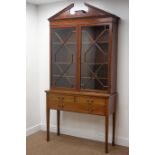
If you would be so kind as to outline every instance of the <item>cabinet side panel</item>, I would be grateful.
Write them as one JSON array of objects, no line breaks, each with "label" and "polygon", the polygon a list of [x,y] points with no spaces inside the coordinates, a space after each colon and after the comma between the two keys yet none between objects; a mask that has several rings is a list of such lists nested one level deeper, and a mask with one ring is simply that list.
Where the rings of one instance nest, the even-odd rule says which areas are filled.
[{"label": "cabinet side panel", "polygon": [[111,65],[111,93],[113,93],[117,91],[116,85],[117,79],[117,37],[118,39],[117,35],[118,37],[117,23],[113,23],[112,26],[112,33],[113,31],[112,36],[112,53],[111,58],[112,56],[111,61],[112,64]]},{"label": "cabinet side panel", "polygon": [[50,28],[51,23],[49,23],[49,47],[50,45],[49,50],[49,72],[50,78],[49,76],[50,83],[49,81],[50,85],[50,88],[52,88],[52,69],[51,71],[52,67],[52,63],[51,65],[52,61],[51,63],[52,57],[52,52],[51,54],[52,50],[52,43],[51,45],[52,41],[52,35],[51,26]]}]

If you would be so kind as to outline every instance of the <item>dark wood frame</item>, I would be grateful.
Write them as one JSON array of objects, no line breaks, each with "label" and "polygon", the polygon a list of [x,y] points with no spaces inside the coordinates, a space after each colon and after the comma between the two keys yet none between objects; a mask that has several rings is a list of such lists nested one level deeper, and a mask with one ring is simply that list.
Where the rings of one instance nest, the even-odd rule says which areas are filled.
[{"label": "dark wood frame", "polygon": [[[74,15],[70,15],[69,11],[74,5],[73,3],[55,15],[49,18],[50,25],[50,90],[46,90],[46,106],[47,128],[47,141],[51,140],[50,139],[50,109],[54,109],[57,110],[57,135],[60,135],[60,110],[67,111],[71,111],[76,112],[87,113],[97,115],[105,116],[105,152],[108,153],[108,135],[109,119],[109,115],[113,115],[112,120],[113,118],[112,127],[113,125],[112,134],[112,145],[115,146],[115,131],[116,109],[117,91],[116,87],[117,65],[117,28],[119,17],[90,5],[86,3],[84,4],[89,7],[89,11],[86,15],[84,11],[78,12]],[[108,83],[109,87],[107,91],[91,90],[84,89],[84,90],[80,88],[80,69],[81,62],[80,64],[81,50],[81,26],[91,26],[104,25],[108,23],[110,32],[109,37],[109,50],[110,56],[109,54],[108,69],[109,73],[108,78]],[[75,89],[63,88],[53,88],[52,85],[52,61],[51,63],[52,57],[52,48],[51,44],[52,40],[52,28],[65,28],[68,27],[75,27],[76,33],[77,33],[76,38],[77,49],[76,61],[77,65],[76,66],[76,73],[77,75],[76,80],[76,84]],[[98,105],[98,103],[103,103],[103,105]]]}]

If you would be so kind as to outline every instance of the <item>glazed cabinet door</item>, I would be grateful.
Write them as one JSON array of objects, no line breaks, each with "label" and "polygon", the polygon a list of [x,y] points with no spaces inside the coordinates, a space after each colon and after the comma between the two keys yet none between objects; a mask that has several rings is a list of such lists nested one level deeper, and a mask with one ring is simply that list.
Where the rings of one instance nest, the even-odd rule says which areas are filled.
[{"label": "glazed cabinet door", "polygon": [[76,47],[77,47],[76,40],[76,27],[66,27],[64,28],[52,28],[51,31],[51,72],[50,70],[51,76],[51,87],[54,88],[69,88],[74,89],[76,86],[76,52],[77,54]]},{"label": "glazed cabinet door", "polygon": [[88,90],[98,90],[107,91],[109,86],[108,85],[109,63],[109,25],[107,24],[103,25],[87,26],[82,26],[81,29],[81,66],[80,85],[81,89]]}]

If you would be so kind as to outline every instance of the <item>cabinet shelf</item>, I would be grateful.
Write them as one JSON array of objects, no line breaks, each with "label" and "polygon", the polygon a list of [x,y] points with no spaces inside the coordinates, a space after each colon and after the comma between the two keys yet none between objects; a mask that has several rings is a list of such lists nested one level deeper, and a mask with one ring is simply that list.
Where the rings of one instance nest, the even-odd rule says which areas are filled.
[{"label": "cabinet shelf", "polygon": [[[56,45],[64,45],[63,43],[58,42],[54,42],[51,44]],[[67,45],[67,44],[72,45],[76,45],[76,42],[66,42],[65,45]]]},{"label": "cabinet shelf", "polygon": [[103,63],[99,63],[87,62],[81,62],[81,64],[96,65],[108,65],[108,62]]},{"label": "cabinet shelf", "polygon": [[65,65],[76,64],[73,62],[74,63],[64,62],[55,62],[52,64],[59,65]]},{"label": "cabinet shelf", "polygon": [[[95,42],[95,43],[100,44],[108,44],[108,41],[99,41]],[[94,42],[83,42],[82,45],[93,44],[94,44]]]},{"label": "cabinet shelf", "polygon": [[[88,45],[95,44],[93,42],[82,42],[82,45]],[[97,41],[99,42],[95,42],[98,44],[108,44],[108,41]],[[66,42],[65,45],[76,45],[76,42]],[[54,42],[51,44],[56,45],[63,45],[63,43],[58,42]]]},{"label": "cabinet shelf", "polygon": [[[107,62],[103,63],[99,63],[87,62],[81,62],[81,64],[95,65],[108,65],[108,63]],[[75,62],[71,63],[65,62],[54,62],[51,64],[60,65],[64,65],[62,64],[66,65],[75,64]]]},{"label": "cabinet shelf", "polygon": [[100,77],[96,78],[92,77],[80,77],[83,79],[94,79],[92,80],[97,79],[99,79],[102,80],[100,79],[104,80],[108,80],[108,78]]},{"label": "cabinet shelf", "polygon": [[57,77],[66,78],[75,78],[75,76],[69,76],[71,75],[63,76],[57,74],[53,74],[53,77]]}]

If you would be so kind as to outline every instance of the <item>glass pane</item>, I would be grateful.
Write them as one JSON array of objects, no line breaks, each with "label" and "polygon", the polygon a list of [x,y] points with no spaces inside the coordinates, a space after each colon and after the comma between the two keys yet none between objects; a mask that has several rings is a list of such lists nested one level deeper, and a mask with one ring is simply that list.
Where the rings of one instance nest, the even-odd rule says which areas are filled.
[{"label": "glass pane", "polygon": [[109,30],[109,25],[104,25],[102,26],[96,26],[82,27],[82,41],[81,60],[81,88],[84,89],[88,89],[107,90],[108,88],[108,60],[109,54],[108,50]]},{"label": "glass pane", "polygon": [[62,87],[73,88],[75,87],[75,83],[76,65],[75,66],[76,58],[76,39],[75,28],[62,28],[57,29],[53,29],[52,32],[52,86],[57,87]]}]

